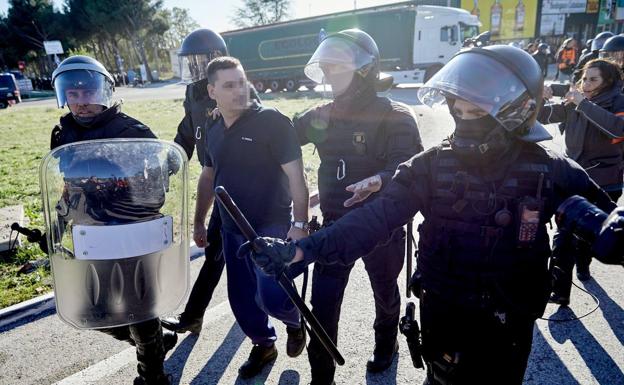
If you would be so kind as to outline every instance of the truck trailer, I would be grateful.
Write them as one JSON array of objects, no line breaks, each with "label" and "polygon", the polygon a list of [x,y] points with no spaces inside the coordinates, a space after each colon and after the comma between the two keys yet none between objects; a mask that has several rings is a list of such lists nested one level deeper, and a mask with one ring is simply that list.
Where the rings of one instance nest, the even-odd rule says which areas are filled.
[{"label": "truck trailer", "polygon": [[480,23],[477,17],[462,9],[442,6],[419,5],[414,1],[372,7],[236,30],[222,33],[230,54],[240,60],[250,80],[260,93],[270,89],[274,92],[298,90],[302,85],[312,89],[315,85],[304,74],[303,68],[321,41],[326,35],[350,28],[359,28],[370,34],[376,41],[380,51],[382,71],[393,76],[396,84],[423,83],[436,73],[461,47],[463,41],[478,34]]}]

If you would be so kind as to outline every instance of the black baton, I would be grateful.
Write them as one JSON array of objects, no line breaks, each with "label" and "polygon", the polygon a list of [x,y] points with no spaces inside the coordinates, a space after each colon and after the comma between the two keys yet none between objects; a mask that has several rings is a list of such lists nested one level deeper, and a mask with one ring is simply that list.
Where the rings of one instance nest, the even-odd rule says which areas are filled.
[{"label": "black baton", "polygon": [[412,240],[413,242],[413,218],[411,218],[407,224],[406,235],[406,294],[407,298],[411,298],[411,291],[410,284],[412,272],[413,245]]},{"label": "black baton", "polygon": [[[330,355],[335,360],[338,365],[344,365],[345,361],[335,345],[331,340],[319,322],[311,312],[299,295],[295,288],[293,283],[284,272],[277,278],[279,284],[302,315],[304,320],[309,324],[310,329],[316,336]],[[243,235],[251,244],[255,248],[255,241],[258,236],[243,214],[231,198],[223,186],[218,186],[214,189],[218,200],[224,207]]]}]

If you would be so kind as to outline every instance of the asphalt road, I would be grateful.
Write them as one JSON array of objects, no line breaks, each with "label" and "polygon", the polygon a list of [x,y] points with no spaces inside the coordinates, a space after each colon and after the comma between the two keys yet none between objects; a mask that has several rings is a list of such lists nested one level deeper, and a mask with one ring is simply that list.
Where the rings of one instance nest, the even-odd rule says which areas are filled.
[{"label": "asphalt road", "polygon": [[[601,301],[599,309],[581,320],[563,323],[538,320],[534,332],[534,345],[525,379],[527,385],[603,384],[608,385],[624,384],[624,309],[623,269],[594,262],[592,266],[593,279],[586,283],[575,282],[592,293]],[[135,374],[136,363],[133,348],[98,332],[77,330],[65,324],[55,315],[50,315],[0,334],[0,384],[96,384],[101,385],[130,384]],[[165,369],[174,376],[174,384],[308,384],[310,376],[306,353],[295,359],[288,358],[285,353],[285,327],[276,322],[279,338],[277,345],[281,355],[255,379],[243,380],[237,377],[237,370],[247,357],[252,346],[236,324],[227,302],[225,275],[204,318],[204,328],[200,336],[180,335],[180,342],[167,357]],[[421,384],[425,373],[412,367],[405,341],[401,338],[399,356],[390,369],[378,375],[366,374],[365,363],[373,348],[373,329],[374,306],[369,282],[362,263],[358,262],[352,272],[342,309],[340,328],[339,347],[347,362],[336,371],[337,384],[365,384],[370,385]],[[450,133],[453,122],[444,107],[432,109],[416,105],[415,110],[425,148],[434,145]],[[575,288],[572,292],[572,303],[568,310],[549,304],[545,317],[568,318],[585,314],[596,307],[591,297]],[[156,90],[128,90],[128,95],[139,98],[142,92],[159,95],[181,91],[181,86],[167,85]],[[414,105],[415,89],[391,90],[392,97]],[[193,280],[203,261],[201,256],[191,264]],[[556,150],[561,149],[561,138],[555,134],[556,140],[547,144]],[[404,291],[403,273],[400,277],[400,288]],[[526,284],[531,286],[531,277],[527,277]],[[550,127],[552,133],[556,134],[555,127]]]}]

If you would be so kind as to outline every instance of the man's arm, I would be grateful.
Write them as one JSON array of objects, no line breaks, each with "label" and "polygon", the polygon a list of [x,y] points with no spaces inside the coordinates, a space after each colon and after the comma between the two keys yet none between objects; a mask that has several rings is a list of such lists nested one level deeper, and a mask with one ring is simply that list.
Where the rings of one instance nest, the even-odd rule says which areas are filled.
[{"label": "man's arm", "polygon": [[[281,165],[282,169],[287,176],[289,181],[289,186],[293,202],[293,216],[295,222],[308,222],[309,193],[303,169],[302,158],[297,159]],[[308,235],[305,230],[292,226],[287,234],[290,239],[297,240],[302,238]]]},{"label": "man's arm", "polygon": [[193,237],[195,242],[198,247],[203,248],[207,246],[206,236],[207,232],[205,223],[208,210],[214,202],[214,171],[212,167],[204,166],[198,180],[196,205],[194,219],[194,232]]}]

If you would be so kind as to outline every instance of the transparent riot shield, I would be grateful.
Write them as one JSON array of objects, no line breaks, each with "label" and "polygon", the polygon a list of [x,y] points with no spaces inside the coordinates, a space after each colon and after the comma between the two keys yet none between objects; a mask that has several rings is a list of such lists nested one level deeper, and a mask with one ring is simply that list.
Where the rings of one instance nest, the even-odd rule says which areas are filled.
[{"label": "transparent riot shield", "polygon": [[105,328],[136,323],[155,318],[175,310],[186,296],[189,285],[189,253],[187,159],[182,149],[176,144],[152,139],[112,139],[80,142],[59,147],[47,155],[41,162],[40,178],[57,311],[60,318],[75,327],[83,329]]}]

